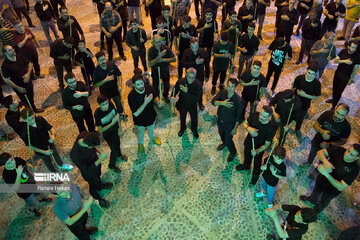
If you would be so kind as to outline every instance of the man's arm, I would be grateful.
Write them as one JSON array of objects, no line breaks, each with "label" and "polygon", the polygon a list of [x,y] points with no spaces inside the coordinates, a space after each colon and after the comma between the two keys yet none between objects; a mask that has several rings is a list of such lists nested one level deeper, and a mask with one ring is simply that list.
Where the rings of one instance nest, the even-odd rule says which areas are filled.
[{"label": "man's arm", "polygon": [[100,81],[93,85],[95,87],[99,87],[106,83],[107,82],[114,80],[114,76],[113,75],[109,75],[111,76],[108,76],[104,79]]},{"label": "man's arm", "polygon": [[76,19],[77,18],[73,17],[74,23],[73,23],[76,28],[80,34],[80,35],[84,36],[83,30],[82,29],[80,25]]},{"label": "man's arm", "polygon": [[338,191],[342,192],[344,190],[348,187],[348,184],[343,181],[344,180],[339,181],[335,179],[331,176],[329,172],[327,172],[325,167],[320,165],[318,168],[319,172],[325,177],[326,177],[333,187],[335,187]]},{"label": "man's arm", "polygon": [[87,211],[88,209],[91,205],[93,201],[93,198],[91,197],[86,201],[84,202],[83,207],[81,210],[74,215],[68,218],[64,221],[64,223],[70,226],[77,222]]},{"label": "man's arm", "polygon": [[8,78],[3,77],[5,78],[3,78],[5,82],[6,83],[12,87],[12,88],[18,90],[19,92],[19,89],[25,89],[17,85],[12,81],[11,81],[10,77]]},{"label": "man's arm", "polygon": [[112,126],[118,122],[119,116],[120,115],[116,115],[109,124],[104,127],[100,126],[95,126],[99,129],[97,130],[102,133],[106,131],[112,127]]}]

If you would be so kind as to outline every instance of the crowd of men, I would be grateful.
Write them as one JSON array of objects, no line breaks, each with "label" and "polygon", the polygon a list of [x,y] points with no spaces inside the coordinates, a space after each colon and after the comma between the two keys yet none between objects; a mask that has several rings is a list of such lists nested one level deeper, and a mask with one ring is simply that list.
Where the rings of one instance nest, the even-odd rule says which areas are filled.
[{"label": "crowd of men", "polygon": [[[169,6],[160,0],[145,0],[145,9],[150,16],[152,31],[147,31],[142,27],[145,19],[141,19],[139,0],[93,0],[94,12],[99,14],[100,32],[100,50],[95,55],[86,45],[85,34],[75,16],[71,15],[64,0],[36,0],[34,8],[49,45],[56,72],[64,108],[70,112],[79,132],[70,153],[71,161],[80,171],[82,177],[89,185],[90,199],[73,183],[70,192],[57,190],[54,208],[55,215],[80,239],[87,239],[98,230],[94,227],[86,228],[87,211],[95,199],[102,208],[108,208],[110,203],[98,193],[104,189],[111,189],[114,184],[101,182],[101,164],[107,162],[109,169],[115,174],[120,173],[119,162],[129,161],[119,145],[122,138],[122,121],[128,121],[124,106],[123,76],[115,61],[127,61],[124,51],[123,42],[131,49],[135,75],[125,84],[132,88],[127,98],[138,140],[138,154],[146,154],[144,135],[146,129],[150,138],[149,147],[162,145],[156,133],[157,110],[171,103],[171,111],[176,109],[180,114],[179,138],[185,134],[187,113],[190,114],[192,134],[195,140],[199,138],[198,114],[206,109],[203,101],[204,87],[212,74],[210,95],[214,96],[210,103],[217,107],[217,126],[221,141],[216,150],[229,149],[228,162],[236,162],[236,172],[251,170],[249,183],[257,198],[267,197],[268,208],[264,211],[273,220],[278,238],[301,239],[308,229],[308,224],[316,221],[318,214],[328,206],[330,202],[354,182],[359,173],[360,145],[354,144],[345,148],[352,127],[347,119],[350,108],[344,103],[339,103],[346,86],[354,82],[360,62],[360,25],[352,31],[360,15],[360,1],[348,0],[345,7],[341,0],[318,1],[306,0],[276,0],[275,37],[269,46],[266,54],[260,61],[257,54],[263,39],[264,22],[269,0],[245,0],[235,12],[235,1],[204,0],[200,9],[198,0],[194,1],[197,24],[188,16],[191,0],[176,0]],[[34,80],[45,77],[41,72],[38,53],[39,41],[29,28],[24,27],[21,16],[25,17],[30,28],[34,27],[30,18],[28,3],[21,0],[2,0],[0,4],[0,39],[3,45],[4,60],[1,67],[1,76],[5,84],[9,85],[20,100],[11,95],[4,96],[0,88],[0,101],[7,109],[5,119],[8,124],[38,158],[42,159],[50,172],[71,171],[75,166],[63,162],[58,152],[53,128],[45,118],[37,115],[45,110],[35,105]],[[324,71],[331,60],[338,65],[333,76],[332,98],[325,101],[332,105],[316,119],[313,124],[316,134],[312,140],[308,159],[299,167],[299,171],[307,170],[317,177],[311,196],[301,195],[300,200],[309,207],[274,204],[275,192],[278,181],[286,176],[286,166],[284,161],[287,155],[284,145],[288,134],[295,134],[298,141],[303,142],[301,128],[313,101],[322,96],[321,84]],[[24,184],[35,183],[32,173],[34,167],[22,158],[3,152],[0,156],[0,166],[4,166],[3,178],[15,192]],[[294,52],[291,45],[292,35],[301,36],[301,47],[295,64],[299,65],[307,55],[307,69],[305,74],[297,74],[291,86],[283,91],[275,92],[286,62],[293,58]],[[33,193],[18,193],[19,197],[24,199],[29,210],[39,217],[38,202],[52,202],[49,198]],[[232,137],[240,130],[245,136],[243,153],[237,150]],[[337,49],[334,43],[340,17],[344,23],[338,41],[343,41],[343,48]],[[276,212],[277,208],[289,213],[283,228]],[[170,71],[174,65],[177,69],[177,81],[172,89],[170,83]],[[98,88],[97,106],[91,106],[87,98]],[[78,79],[72,71],[79,65],[83,79]],[[119,58],[113,59],[113,41],[118,49]],[[110,156],[102,149],[104,138],[110,149]],[[266,75],[261,73],[263,64],[269,64]],[[3,139],[11,138],[0,129],[0,134]],[[220,24],[217,20],[218,11],[222,16]],[[272,88],[267,88],[273,74]],[[56,40],[50,36],[50,28]],[[260,189],[255,187],[260,180]],[[269,234],[268,239],[277,239]],[[140,58],[143,70],[139,66]],[[317,155],[319,161],[313,161]],[[260,106],[259,101],[266,102]],[[58,29],[62,35],[60,39]]]}]

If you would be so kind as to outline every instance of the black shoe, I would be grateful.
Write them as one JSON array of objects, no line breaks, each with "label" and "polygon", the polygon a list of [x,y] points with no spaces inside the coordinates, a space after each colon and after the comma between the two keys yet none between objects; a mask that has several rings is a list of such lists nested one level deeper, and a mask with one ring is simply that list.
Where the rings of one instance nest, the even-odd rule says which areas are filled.
[{"label": "black shoe", "polygon": [[303,61],[298,60],[296,61],[296,65],[298,65]]},{"label": "black shoe", "polygon": [[236,170],[239,171],[249,170],[250,168],[244,165],[238,165],[237,167],[236,165]]},{"label": "black shoe", "polygon": [[194,137],[197,139],[199,138],[199,135],[197,131],[196,132],[192,132]]},{"label": "black shoe", "polygon": [[227,159],[227,162],[232,162],[234,159],[236,155],[230,154],[229,155]]},{"label": "black shoe", "polygon": [[110,204],[107,200],[103,199],[99,199],[99,203],[100,207],[104,208],[108,208],[110,205]]},{"label": "black shoe", "polygon": [[201,111],[204,111],[205,110],[205,106],[202,104],[200,104],[199,107]]},{"label": "black shoe", "polygon": [[96,233],[97,231],[98,233],[98,228],[94,227],[88,227],[86,228],[88,233],[90,234],[88,235],[92,235]]},{"label": "black shoe", "polygon": [[40,113],[44,112],[44,109],[40,108],[35,108],[34,111],[36,113]]},{"label": "black shoe", "polygon": [[121,56],[121,59],[125,61],[127,61],[127,60],[126,56]]},{"label": "black shoe", "polygon": [[315,205],[314,203],[310,201],[310,197],[304,196],[306,195],[302,195],[298,198],[307,205],[311,207],[312,209]]},{"label": "black shoe", "polygon": [[51,203],[52,201],[52,199],[50,198],[41,198],[43,199],[39,200],[39,202]]},{"label": "black shoe", "polygon": [[101,189],[110,189],[114,186],[113,185],[112,183],[103,183]]},{"label": "black shoe", "polygon": [[128,161],[128,157],[124,154],[122,154],[119,156],[121,160],[127,162]]},{"label": "black shoe", "polygon": [[170,101],[169,97],[164,97],[164,99],[166,103],[170,103]]},{"label": "black shoe", "polygon": [[218,146],[216,150],[219,151],[223,150],[225,147],[226,146],[222,143],[219,145]]},{"label": "black shoe", "polygon": [[36,209],[34,209],[29,211],[33,212],[35,217],[41,217],[41,213]]},{"label": "black shoe", "polygon": [[333,99],[329,99],[325,100],[325,102],[330,104],[333,103]]},{"label": "black shoe", "polygon": [[220,91],[224,89],[224,85],[222,84],[220,84],[219,87]]},{"label": "black shoe", "polygon": [[216,91],[216,86],[213,86],[211,90],[211,95],[215,95]]},{"label": "black shoe", "polygon": [[110,168],[109,166],[109,169],[117,173],[121,173],[121,170],[117,167]]},{"label": "black shoe", "polygon": [[335,39],[340,41],[342,40],[344,40],[346,39],[342,36],[339,37]]},{"label": "black shoe", "polygon": [[178,136],[181,137],[182,137],[185,131],[186,130],[181,130],[178,132]]},{"label": "black shoe", "polygon": [[36,26],[34,25],[29,25],[30,28],[36,28]]},{"label": "black shoe", "polygon": [[262,36],[261,35],[257,35],[257,36],[259,40],[263,40]]}]

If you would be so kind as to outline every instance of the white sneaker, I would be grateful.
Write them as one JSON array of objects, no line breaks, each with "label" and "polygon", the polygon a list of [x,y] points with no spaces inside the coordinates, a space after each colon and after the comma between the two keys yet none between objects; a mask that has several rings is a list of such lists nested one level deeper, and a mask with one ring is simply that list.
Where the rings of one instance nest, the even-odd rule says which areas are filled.
[{"label": "white sneaker", "polygon": [[255,195],[258,199],[259,198],[266,196],[266,194],[262,191],[260,192],[256,192]]},{"label": "white sneaker", "polygon": [[268,204],[268,209],[272,208],[273,206],[273,204]]},{"label": "white sneaker", "polygon": [[75,167],[71,164],[63,163],[63,165],[59,167],[61,170],[70,171]]}]

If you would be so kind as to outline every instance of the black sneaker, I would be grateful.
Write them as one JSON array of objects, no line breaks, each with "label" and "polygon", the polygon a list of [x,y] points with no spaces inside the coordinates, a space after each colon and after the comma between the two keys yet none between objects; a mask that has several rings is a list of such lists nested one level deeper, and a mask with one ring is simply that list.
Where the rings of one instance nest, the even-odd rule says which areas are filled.
[{"label": "black sneaker", "polygon": [[34,209],[29,211],[33,212],[35,217],[41,217],[41,213],[36,209]]},{"label": "black sneaker", "polygon": [[52,201],[52,199],[50,198],[43,198],[40,200],[38,201],[42,203],[43,202],[47,203],[51,203]]},{"label": "black sneaker", "polygon": [[297,60],[296,63],[296,65],[299,65],[302,61],[301,60]]},{"label": "black sneaker", "polygon": [[193,136],[197,139],[199,138],[199,135],[197,131],[195,132],[193,132]]},{"label": "black sneaker", "polygon": [[127,162],[128,161],[128,157],[124,154],[122,154],[119,156],[121,160]]},{"label": "black sneaker", "polygon": [[185,130],[181,130],[178,132],[178,136],[181,137],[182,137],[183,133],[184,135]]},{"label": "black sneaker", "polygon": [[121,59],[125,61],[127,61],[127,60],[126,56],[121,56]]},{"label": "black sneaker", "polygon": [[216,86],[213,86],[211,90],[211,95],[215,95],[216,91]]},{"label": "black sneaker", "polygon": [[104,208],[108,208],[110,205],[110,204],[107,200],[103,199],[100,199],[99,202],[100,207]]},{"label": "black sneaker", "polygon": [[88,235],[92,235],[96,233],[97,231],[98,233],[98,228],[94,227],[88,227],[86,228],[88,233],[90,234]]},{"label": "black sneaker", "polygon": [[[117,173],[121,173],[121,172],[120,168],[116,167],[111,168],[109,167],[110,170],[116,172]],[[110,188],[111,188],[111,187],[110,186]]]},{"label": "black sneaker", "polygon": [[331,104],[333,101],[333,99],[329,99],[325,100],[325,102]]},{"label": "black sneaker", "polygon": [[219,145],[218,146],[216,150],[219,151],[223,150],[225,147],[226,146],[222,143]]},{"label": "black sneaker", "polygon": [[203,111],[205,110],[205,106],[202,104],[200,104],[199,107],[200,110]]},{"label": "black sneaker", "polygon": [[263,40],[262,36],[261,35],[257,35],[257,36],[259,40]]},{"label": "black sneaker", "polygon": [[312,208],[316,205],[310,201],[310,197],[304,196],[306,195],[302,195],[298,198],[307,205]]},{"label": "black sneaker", "polygon": [[234,159],[236,155],[230,154],[229,155],[227,159],[227,162],[232,162]]},{"label": "black sneaker", "polygon": [[250,168],[244,165],[237,165],[236,168],[237,171],[240,171],[249,170]]},{"label": "black sneaker", "polygon": [[109,182],[110,183],[103,183],[101,189],[111,189],[113,186],[113,184]]},{"label": "black sneaker", "polygon": [[340,37],[336,38],[336,40],[341,41],[341,40],[345,40],[346,39],[342,36],[338,36]]}]

